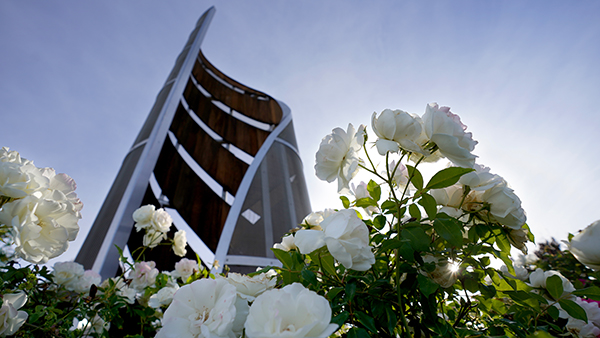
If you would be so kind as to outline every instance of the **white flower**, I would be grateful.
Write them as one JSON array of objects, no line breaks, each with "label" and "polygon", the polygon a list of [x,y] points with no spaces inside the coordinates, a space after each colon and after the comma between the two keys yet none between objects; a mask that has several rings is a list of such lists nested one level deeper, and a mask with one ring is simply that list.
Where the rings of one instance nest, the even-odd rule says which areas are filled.
[{"label": "white flower", "polygon": [[0,161],[0,195],[2,195],[13,198],[22,198],[37,191],[42,191],[48,188],[48,178],[44,177],[39,169],[31,163],[22,164],[18,163]]},{"label": "white flower", "polygon": [[536,288],[546,288],[546,282],[547,278],[556,275],[560,277],[562,281],[563,287],[563,296],[572,293],[575,289],[571,282],[563,276],[557,271],[551,270],[547,271],[543,271],[540,267],[535,270],[529,276],[530,286]]},{"label": "white flower", "polygon": [[167,234],[162,232],[157,231],[153,229],[147,229],[145,235],[144,234],[142,245],[146,247],[153,248],[157,246],[161,242],[165,239],[167,238]]},{"label": "white flower", "polygon": [[326,218],[330,216],[337,211],[331,208],[327,208],[325,209],[321,211],[312,212],[308,215],[306,216],[302,222],[303,223],[301,224],[310,229],[321,230],[323,229],[320,226],[321,222]]},{"label": "white flower", "polygon": [[135,304],[136,295],[137,293],[135,289],[129,287],[125,282],[122,277],[114,277],[106,280],[102,282],[100,286],[103,288],[108,288],[110,284],[109,285],[109,280],[113,281],[115,285],[116,294],[120,296],[125,298],[125,301],[129,304]]},{"label": "white flower", "polygon": [[459,184],[469,186],[471,190],[479,191],[483,191],[489,189],[503,181],[502,177],[498,175],[490,173],[490,168],[483,166],[479,164],[474,164],[473,169],[474,167],[475,171],[468,173],[464,175],[459,179]]},{"label": "white flower", "polygon": [[[357,200],[360,199],[370,197],[367,184],[363,181],[362,181],[356,186],[355,187],[352,183],[352,192]],[[365,210],[369,216],[374,212],[378,212],[378,208],[374,206],[368,206]]]},{"label": "white flower", "polygon": [[145,205],[135,210],[132,216],[133,220],[136,222],[135,225],[137,231],[150,227],[151,223],[152,217],[155,211],[155,205]]},{"label": "white flower", "polygon": [[338,192],[347,191],[349,188],[349,182],[357,173],[359,169],[359,158],[356,152],[362,148],[364,136],[364,126],[359,127],[358,134],[355,130],[351,123],[346,131],[340,128],[335,128],[332,133],[323,138],[316,154],[316,160],[315,169],[317,177],[330,183],[337,179],[338,181]]},{"label": "white flower", "polygon": [[155,268],[156,262],[150,261],[148,262],[141,262],[135,263],[132,271],[130,271],[129,278],[132,279],[131,286],[137,290],[141,290],[146,287],[154,285],[157,275],[158,277],[159,271]]},{"label": "white flower", "polygon": [[172,224],[172,219],[170,215],[163,209],[162,208],[155,211],[152,216],[151,223],[153,229],[160,232],[167,233],[169,230]]},{"label": "white flower", "polygon": [[0,149],[0,162],[11,162],[19,164],[22,164],[30,162],[26,159],[21,157],[19,153],[16,151],[12,151],[7,147],[3,147],[1,148]]},{"label": "white flower", "polygon": [[58,262],[54,264],[54,282],[57,284],[62,285],[69,290],[73,290],[74,287],[77,283],[79,278],[83,275],[85,271],[84,266],[76,262]]},{"label": "white flower", "polygon": [[86,270],[83,275],[79,277],[77,281],[73,286],[73,291],[80,293],[85,293],[89,292],[92,285],[99,285],[101,281],[101,276],[97,272],[90,270]]},{"label": "white flower", "polygon": [[525,254],[527,254],[528,250],[526,244],[529,240],[528,237],[529,231],[525,228],[524,228],[516,230],[517,229],[511,229],[508,236],[509,242],[516,248]]},{"label": "white flower", "polygon": [[[403,163],[396,164],[396,160],[393,160],[389,163],[388,168],[389,172],[393,180],[399,188],[404,188],[408,182],[409,178],[407,167]],[[387,177],[388,173],[384,171],[383,173],[382,173],[384,177]]]},{"label": "white flower", "polygon": [[360,271],[367,271],[376,261],[369,245],[369,230],[353,209],[345,209],[335,213],[327,218],[320,224],[324,231],[314,230],[301,230],[296,233],[295,238],[295,243],[302,254],[308,254],[326,245],[332,256],[342,264],[345,268]]},{"label": "white flower", "polygon": [[0,308],[0,336],[9,336],[15,334],[22,325],[24,324],[28,317],[27,311],[18,311],[27,301],[27,296],[22,290],[21,292],[16,293],[0,295],[2,301],[2,305]]},{"label": "white flower", "polygon": [[600,235],[600,220],[599,220],[586,227],[586,228],[573,237],[568,244],[568,249],[581,263],[595,270],[600,270],[600,247],[599,243]]},{"label": "white flower", "polygon": [[180,277],[184,283],[188,278],[200,270],[197,262],[186,258],[182,258],[179,262],[175,263],[175,271],[172,272],[172,276],[176,278]]},{"label": "white flower", "polygon": [[457,281],[458,275],[454,264],[452,264],[445,259],[431,255],[427,255],[422,258],[425,263],[436,263],[436,268],[431,272],[426,272],[422,271],[421,273],[428,276],[435,282],[443,288],[447,288],[451,286]]},{"label": "white flower", "polygon": [[528,279],[529,277],[529,273],[527,269],[522,266],[514,264],[513,264],[515,275],[510,274],[506,265],[501,265],[500,270],[503,274],[519,280],[524,281]]},{"label": "white flower", "polygon": [[48,189],[43,192],[43,198],[59,202],[65,205],[67,210],[74,214],[79,218],[81,218],[80,212],[83,208],[83,204],[75,192],[77,186],[75,181],[71,177],[64,173],[56,174],[55,170],[51,168],[43,168],[41,171],[42,175],[48,179],[49,184]]},{"label": "white flower", "polygon": [[233,322],[236,316],[236,288],[223,279],[201,279],[182,287],[175,293],[172,303],[165,312],[162,321],[163,327],[155,337],[160,338],[167,337],[190,338],[194,337],[217,338],[229,338],[232,333]]},{"label": "white flower", "polygon": [[175,292],[179,289],[179,285],[173,285],[175,286],[164,287],[160,289],[157,293],[150,296],[148,302],[148,306],[157,309],[163,306],[167,306],[171,304]]},{"label": "white flower", "polygon": [[295,244],[294,236],[292,235],[287,235],[282,238],[282,242],[280,243],[275,243],[272,248],[279,249],[285,251],[289,251],[295,249],[297,249],[297,246]]},{"label": "white flower", "polygon": [[232,285],[236,287],[237,292],[240,297],[250,302],[254,301],[256,297],[266,291],[275,287],[276,283],[276,278],[273,278],[275,273],[262,273],[251,277],[237,273],[230,273],[227,276],[226,280]]},{"label": "white flower", "polygon": [[575,302],[585,310],[587,317],[588,321],[587,323],[582,320],[576,319],[572,317],[565,313],[568,320],[566,327],[571,333],[575,333],[579,337],[587,337],[594,338],[600,336],[600,328],[598,327],[600,324],[600,309],[597,302],[587,302],[582,300],[580,297],[575,298]]},{"label": "white flower", "polygon": [[440,153],[446,157],[457,166],[472,168],[475,162],[476,155],[471,154],[477,142],[472,139],[472,134],[464,132],[467,127],[461,123],[460,118],[456,115],[451,113],[449,107],[439,107],[436,102],[426,106],[426,111],[422,118],[425,132],[430,141],[435,143],[439,149]]},{"label": "white flower", "polygon": [[248,338],[300,338],[304,337],[319,338],[325,338],[334,333],[339,325],[330,323],[332,312],[328,301],[323,297],[297,283],[293,283],[281,289],[275,289],[268,291],[257,297],[250,308],[245,325],[245,332]]},{"label": "white flower", "polygon": [[377,118],[374,112],[372,116],[372,129],[379,138],[375,143],[380,154],[384,155],[388,152],[398,152],[400,148],[415,153],[425,153],[417,141],[423,132],[422,120],[417,116],[415,116],[401,110],[394,110],[386,109]]},{"label": "white flower", "polygon": [[185,256],[187,252],[186,248],[187,242],[186,232],[183,230],[178,230],[174,235],[174,237],[173,250],[176,255],[181,257]]},{"label": "white flower", "polygon": [[91,321],[85,318],[80,321],[77,318],[73,318],[73,324],[69,331],[82,330],[84,337],[91,337],[88,335],[95,334],[102,334],[105,330],[108,331],[110,327],[110,323],[106,323],[101,317],[96,314]]},{"label": "white flower", "polygon": [[0,211],[0,223],[12,226],[13,239],[16,246],[15,251],[20,257],[32,263],[41,264],[61,254],[67,250],[70,241],[74,241],[79,231],[77,215],[71,212],[64,203],[40,198],[37,193],[15,201],[5,204]]},{"label": "white flower", "polygon": [[521,206],[521,201],[511,188],[510,189],[505,181],[502,182],[485,191],[482,196],[482,200],[490,204],[490,213],[493,219],[503,225],[516,230],[521,229],[526,222],[526,216],[525,212]]}]

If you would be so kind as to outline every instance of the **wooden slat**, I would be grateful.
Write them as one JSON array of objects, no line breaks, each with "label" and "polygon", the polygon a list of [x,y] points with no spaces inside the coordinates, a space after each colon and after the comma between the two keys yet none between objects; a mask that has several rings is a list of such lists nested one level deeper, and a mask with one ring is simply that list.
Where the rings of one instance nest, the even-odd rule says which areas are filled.
[{"label": "wooden slat", "polygon": [[179,142],[201,167],[227,191],[235,195],[239,186],[248,167],[246,163],[237,158],[209,135],[193,120],[185,109],[180,105],[175,115],[171,128]]},{"label": "wooden slat", "polygon": [[[236,91],[219,81],[206,71],[198,59],[192,71],[192,74],[198,83],[211,94],[213,98],[232,108],[240,113],[258,121],[270,124],[277,124],[281,121],[282,115],[282,110],[278,103],[273,99],[260,99],[254,94],[246,94]],[[268,97],[264,93],[264,97]]]},{"label": "wooden slat", "polygon": [[170,141],[166,139],[154,172],[156,179],[164,194],[169,198],[171,207],[175,208],[186,222],[211,250],[215,252],[230,207],[205,184],[192,170],[179,155]]},{"label": "wooden slat", "polygon": [[224,112],[211,102],[209,98],[205,97],[190,79],[188,82],[183,96],[191,110],[211,129],[217,134],[221,136],[225,141],[234,145],[238,148],[254,157],[270,133],[254,127],[243,122]]}]

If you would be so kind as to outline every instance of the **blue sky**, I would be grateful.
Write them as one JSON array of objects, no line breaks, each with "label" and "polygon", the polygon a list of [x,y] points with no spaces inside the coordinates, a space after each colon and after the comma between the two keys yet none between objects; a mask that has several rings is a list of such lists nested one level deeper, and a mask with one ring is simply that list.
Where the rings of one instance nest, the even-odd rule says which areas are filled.
[{"label": "blue sky", "polygon": [[244,84],[267,93],[291,107],[313,208],[340,207],[335,184],[322,183],[314,175],[314,155],[322,138],[337,126],[369,124],[372,112],[390,108],[422,114],[429,101],[452,107],[479,142],[474,152],[479,162],[504,177],[522,199],[529,223],[538,239],[562,239],[600,218],[596,192],[600,187],[600,149],[597,144],[600,115],[596,103],[600,89],[600,23],[597,19],[600,2],[590,1],[431,1],[427,2],[405,1],[230,1],[219,3],[212,1],[23,1],[9,0],[0,2],[0,112],[3,124],[0,142],[41,166],[50,166],[68,174],[78,182],[78,193],[85,204],[79,241],[84,238],[122,162],[198,17],[213,4],[218,9],[202,46],[206,57],[221,71]]}]

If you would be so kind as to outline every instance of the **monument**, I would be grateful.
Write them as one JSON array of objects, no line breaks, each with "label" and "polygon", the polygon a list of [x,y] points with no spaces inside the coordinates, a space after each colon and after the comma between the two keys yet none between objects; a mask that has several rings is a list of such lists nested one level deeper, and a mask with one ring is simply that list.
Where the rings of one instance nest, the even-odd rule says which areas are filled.
[{"label": "monument", "polygon": [[[163,207],[173,216],[175,228],[186,230],[189,244],[187,257],[195,258],[197,253],[205,265],[220,272],[225,264],[233,271],[248,272],[259,266],[275,265],[279,263],[269,248],[285,233],[295,227],[310,211],[310,204],[294,131],[290,108],[266,94],[239,83],[222,73],[203,56],[201,44],[216,10],[212,7],[201,16],[159,94],[149,115],[125,159],[111,188],[76,259],[81,264],[100,273],[104,278],[114,276],[119,268],[117,247],[125,249],[141,243],[142,234],[135,231],[132,213],[142,205],[153,204],[157,207]],[[172,271],[175,257],[172,253],[164,255],[168,247],[157,247],[149,252],[143,259],[157,261],[157,267]]]}]

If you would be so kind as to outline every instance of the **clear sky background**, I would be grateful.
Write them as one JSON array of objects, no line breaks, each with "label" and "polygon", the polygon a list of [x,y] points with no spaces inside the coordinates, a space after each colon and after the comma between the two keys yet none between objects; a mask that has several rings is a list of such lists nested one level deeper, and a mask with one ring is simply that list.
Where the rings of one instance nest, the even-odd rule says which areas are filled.
[{"label": "clear sky background", "polygon": [[61,260],[74,256],[91,225],[125,157],[199,16],[213,4],[217,10],[202,47],[207,59],[228,76],[284,102],[291,108],[313,208],[341,207],[334,184],[321,183],[314,175],[314,157],[321,139],[335,127],[370,123],[371,114],[390,107],[422,115],[429,101],[452,107],[479,142],[474,152],[479,162],[505,178],[521,198],[537,241],[553,238],[562,239],[600,218],[598,195],[600,188],[600,116],[597,101],[600,95],[600,1],[275,1],[156,1],[4,0],[0,2],[0,145],[16,150],[39,166],[50,166],[73,177],[78,184],[78,193],[85,205],[79,239]]}]

